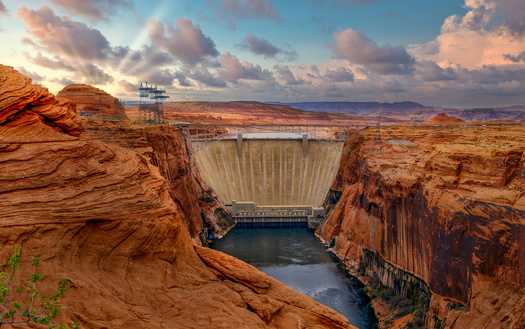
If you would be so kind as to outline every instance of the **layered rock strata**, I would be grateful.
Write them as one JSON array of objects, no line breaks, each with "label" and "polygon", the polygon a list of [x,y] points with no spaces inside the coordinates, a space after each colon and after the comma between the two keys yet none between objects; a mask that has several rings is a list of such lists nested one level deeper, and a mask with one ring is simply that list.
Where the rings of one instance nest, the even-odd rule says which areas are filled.
[{"label": "layered rock strata", "polygon": [[382,129],[383,150],[374,145],[376,129],[367,129],[356,132],[348,143],[348,152],[342,159],[340,169],[325,205],[331,211],[320,234],[326,241],[337,240],[333,250],[348,264],[356,268],[372,254],[385,261],[373,264],[383,283],[406,294],[398,281],[410,274],[432,292],[431,312],[427,319],[428,327],[442,323],[448,328],[522,328],[525,324],[525,221],[524,172],[525,127],[466,127],[450,126],[445,128],[415,127],[390,127]]},{"label": "layered rock strata", "polygon": [[[102,120],[94,118],[85,118],[83,121],[86,131],[80,139],[91,139],[117,145],[134,150],[147,158],[159,169],[161,174],[166,180],[166,188],[177,206],[178,212],[190,234],[197,241],[204,228],[208,228],[220,237],[233,227],[234,222],[229,212],[224,204],[210,187],[205,183],[201,177],[189,144],[189,140],[182,129],[172,126],[141,126],[131,125],[127,122],[112,120]],[[199,240],[206,240],[203,235]]]},{"label": "layered rock strata", "polygon": [[[0,259],[6,259],[14,243],[22,245],[23,267],[17,272],[28,276],[31,270],[27,265],[33,257],[40,257],[43,277],[37,289],[47,294],[63,277],[70,280],[58,321],[67,323],[78,322],[85,328],[294,328],[351,328],[342,316],[278,282],[240,261],[215,251],[200,247],[197,254],[161,171],[146,157],[129,148],[86,138],[80,139],[74,136],[83,129],[77,116],[73,116],[70,127],[54,120],[74,111],[74,104],[59,107],[51,95],[39,105],[47,108],[47,112],[39,111],[35,121],[22,121],[25,116],[36,118],[27,103],[28,94],[7,92],[5,88],[23,79],[27,86],[16,90],[33,90],[45,94],[10,68],[1,66],[0,105],[9,101],[10,107],[0,107],[2,146],[0,150]],[[18,115],[10,115],[16,107]],[[54,114],[48,118],[45,113]]]},{"label": "layered rock strata", "polygon": [[93,86],[82,84],[75,84],[64,87],[57,95],[56,97],[68,99],[74,102],[82,116],[93,116],[117,119],[122,120],[128,120],[128,118],[124,107],[119,100],[106,92]]},{"label": "layered rock strata", "polygon": [[[1,88],[0,107],[0,123],[2,127],[0,134],[0,144],[4,141],[29,141],[62,140],[67,139],[67,135],[79,136],[83,129],[75,106],[71,101],[56,98],[45,88],[31,84],[31,79],[16,73],[12,68],[0,65],[0,84]],[[66,135],[59,134],[55,132],[66,133]]]}]

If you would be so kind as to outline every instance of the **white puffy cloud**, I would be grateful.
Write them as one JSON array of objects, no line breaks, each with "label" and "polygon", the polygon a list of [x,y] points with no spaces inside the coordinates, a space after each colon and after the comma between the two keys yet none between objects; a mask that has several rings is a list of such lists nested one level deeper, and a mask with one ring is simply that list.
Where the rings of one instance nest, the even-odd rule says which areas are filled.
[{"label": "white puffy cloud", "polygon": [[434,40],[426,44],[412,46],[410,51],[419,58],[435,61],[436,63],[445,65],[456,64],[469,69],[490,65],[502,65],[520,61],[521,53],[525,51],[525,18],[523,14],[525,10],[525,1],[519,0],[465,0],[465,7],[470,10],[463,16],[455,15],[448,17],[442,25],[441,34]]}]

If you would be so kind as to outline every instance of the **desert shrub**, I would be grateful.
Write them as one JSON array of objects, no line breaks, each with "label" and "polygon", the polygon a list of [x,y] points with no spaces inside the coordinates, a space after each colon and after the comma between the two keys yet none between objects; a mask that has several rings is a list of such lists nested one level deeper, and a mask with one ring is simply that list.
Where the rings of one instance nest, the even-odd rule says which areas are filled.
[{"label": "desert shrub", "polygon": [[[39,324],[48,325],[50,329],[58,326],[50,322],[58,315],[61,306],[59,302],[67,290],[68,279],[61,280],[56,291],[52,294],[41,295],[36,286],[42,277],[42,273],[38,272],[40,261],[38,258],[34,258],[31,265],[34,267],[34,271],[26,281],[17,278],[17,271],[21,265],[21,247],[15,244],[12,255],[8,259],[5,265],[0,266],[0,327],[4,324],[16,324],[32,322]],[[60,323],[57,328],[63,329],[69,328],[66,324]],[[72,328],[76,329],[80,328],[79,323],[74,323]]]}]

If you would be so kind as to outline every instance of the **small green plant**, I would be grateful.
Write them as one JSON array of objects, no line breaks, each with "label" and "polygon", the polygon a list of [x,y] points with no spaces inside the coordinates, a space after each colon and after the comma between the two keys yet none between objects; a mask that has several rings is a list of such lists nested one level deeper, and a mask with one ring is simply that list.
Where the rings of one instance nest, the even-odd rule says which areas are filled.
[{"label": "small green plant", "polygon": [[[4,324],[15,324],[33,322],[38,324],[47,325],[52,328],[66,329],[70,327],[62,323],[57,325],[50,322],[58,315],[61,306],[58,301],[64,296],[64,292],[69,289],[65,286],[69,283],[67,279],[61,280],[56,291],[50,295],[41,295],[36,287],[37,282],[42,278],[42,273],[38,272],[40,261],[37,257],[33,259],[32,264],[34,271],[27,280],[26,285],[21,280],[19,285],[15,284],[16,280],[14,280],[16,272],[20,267],[21,255],[21,247],[15,244],[13,253],[9,258],[6,265],[0,266],[0,327]],[[74,329],[80,328],[79,323],[74,323],[72,327]]]}]

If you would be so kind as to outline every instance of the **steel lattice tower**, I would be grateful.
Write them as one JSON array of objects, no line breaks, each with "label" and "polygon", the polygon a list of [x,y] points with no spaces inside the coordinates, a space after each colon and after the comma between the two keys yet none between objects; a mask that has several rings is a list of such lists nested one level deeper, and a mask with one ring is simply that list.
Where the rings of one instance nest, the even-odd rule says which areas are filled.
[{"label": "steel lattice tower", "polygon": [[165,95],[166,91],[164,90],[160,90],[155,86],[148,86],[147,81],[145,85],[141,82],[139,89],[140,93],[139,116],[139,124],[162,124],[164,121],[163,107],[163,103],[165,99],[169,98],[169,96]]}]

